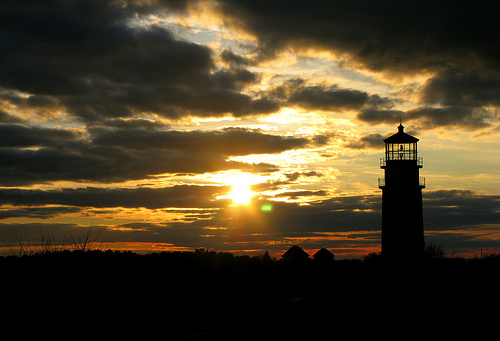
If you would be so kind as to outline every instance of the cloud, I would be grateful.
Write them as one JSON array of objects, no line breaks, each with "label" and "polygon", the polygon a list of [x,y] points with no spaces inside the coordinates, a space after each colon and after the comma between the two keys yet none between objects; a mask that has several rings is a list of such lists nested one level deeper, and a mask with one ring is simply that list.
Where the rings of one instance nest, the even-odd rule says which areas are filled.
[{"label": "cloud", "polygon": [[439,190],[435,191],[423,191],[424,202],[423,202],[425,226],[427,230],[434,231],[461,229],[467,227],[481,226],[483,224],[499,224],[499,220],[498,205],[500,201],[500,196],[494,195],[482,195],[473,191],[467,190]]},{"label": "cloud", "polygon": [[[0,62],[10,67],[0,70],[1,99],[7,104],[1,108],[0,121],[19,122],[21,116],[12,116],[9,110],[26,111],[25,115],[52,115],[59,110],[95,123],[133,117],[139,114],[153,114],[175,120],[188,116],[215,117],[230,115],[241,117],[276,113],[285,104],[312,110],[335,111],[359,111],[358,119],[376,124],[387,122],[399,114],[391,109],[396,101],[360,90],[343,88],[336,85],[307,85],[302,82],[289,82],[270,90],[253,92],[248,89],[261,81],[261,75],[244,68],[257,62],[225,48],[218,57],[226,66],[217,66],[213,51],[209,47],[179,39],[166,26],[146,25],[144,19],[152,14],[168,16],[171,11],[183,16],[201,5],[199,1],[109,1],[27,2],[22,7],[11,1],[2,2],[2,22],[0,26],[2,56]],[[498,5],[494,2],[459,1],[450,9],[446,2],[414,1],[396,4],[391,1],[362,1],[354,5],[345,1],[320,1],[306,6],[300,2],[280,1],[256,5],[250,1],[220,1],[215,3],[210,14],[218,16],[227,27],[245,31],[256,37],[261,59],[272,58],[285,49],[306,50],[315,49],[331,51],[349,65],[387,74],[428,73],[435,75],[420,88],[419,100],[427,104],[440,104],[444,113],[448,108],[498,106],[498,85],[496,80],[500,67],[494,48],[499,29],[495,15]],[[469,123],[458,127],[477,129],[486,126],[476,117],[482,114],[476,110],[469,115]],[[438,126],[443,122],[438,119],[428,124],[426,128]],[[432,117],[421,114],[420,119]]]},{"label": "cloud", "polygon": [[0,185],[5,186],[21,186],[58,181],[74,181],[121,182],[129,180],[144,179],[157,174],[172,173],[202,173],[236,169],[249,172],[272,172],[278,170],[275,165],[264,163],[251,164],[235,161],[229,161],[225,156],[218,154],[187,154],[179,152],[165,152],[159,155],[157,151],[128,151],[117,148],[103,148],[85,145],[81,145],[80,148],[65,150],[42,148],[37,150],[5,148],[0,149]]},{"label": "cloud", "polygon": [[229,65],[234,65],[243,66],[250,65],[251,63],[248,58],[242,55],[236,53],[232,51],[225,49],[221,52],[220,57],[223,62]]},{"label": "cloud", "polygon": [[490,126],[490,123],[486,120],[493,117],[491,115],[488,111],[481,109],[477,109],[466,107],[448,107],[442,108],[420,107],[408,110],[404,116],[405,120],[415,120],[421,122],[421,126],[426,129],[440,127],[446,127],[446,126],[462,128],[468,130],[474,130],[484,128]]},{"label": "cloud", "polygon": [[0,123],[21,123],[22,121],[22,120],[16,117],[11,115],[5,111],[1,109],[0,110]]},{"label": "cloud", "polygon": [[61,245],[65,237],[68,238],[70,231],[74,232],[81,228],[79,225],[70,223],[0,223],[0,239],[2,243],[2,246],[9,245],[12,247],[17,247],[20,241],[27,242],[34,246],[36,242],[40,242],[41,234],[56,238],[52,241],[55,243],[57,238],[57,242],[61,241]]},{"label": "cloud", "polygon": [[0,135],[2,138],[0,141],[0,147],[21,147],[44,146],[54,146],[60,143],[66,143],[77,138],[78,134],[74,131],[70,130],[58,129],[50,128],[32,127],[16,124],[0,124]]},{"label": "cloud", "polygon": [[[428,129],[446,125],[472,130],[487,127],[486,118],[497,119],[488,106],[498,107],[500,65],[495,48],[500,31],[496,13],[500,12],[500,6],[497,2],[467,0],[455,1],[452,7],[445,1],[406,1],[402,4],[391,1],[316,1],[312,4],[305,4],[300,1],[275,1],[268,3],[256,3],[252,1],[220,0],[218,11],[229,28],[244,31],[255,38],[260,61],[276,58],[283,52],[291,50],[297,52],[326,51],[334,55],[344,67],[378,73],[382,78],[399,80],[416,75],[431,75],[429,79],[419,88],[415,99],[419,101],[418,106],[441,106],[430,115],[431,109],[408,113],[423,122],[421,126]],[[367,105],[368,94],[362,91],[335,88],[307,87],[302,86],[287,97],[290,103],[312,110],[359,110],[358,119],[375,124],[394,123],[402,112],[395,110],[390,106]],[[489,110],[488,114],[471,108]],[[453,118],[447,113],[452,111],[456,112]],[[465,119],[461,125],[459,119]]]},{"label": "cloud", "polygon": [[387,98],[383,98],[376,94],[371,95],[364,91],[342,88],[337,85],[306,85],[305,81],[301,79],[291,79],[282,85],[276,86],[268,91],[268,95],[282,101],[284,105],[294,105],[311,110],[334,111],[349,111],[358,110],[365,106],[372,107],[391,107],[394,105],[393,101]]},{"label": "cloud", "polygon": [[281,189],[283,186],[292,184],[297,183],[299,179],[315,177],[319,178],[324,177],[323,173],[316,171],[307,171],[304,172],[283,173],[285,179],[281,180],[270,180],[263,183],[256,184],[251,186],[251,189],[256,192],[262,192],[270,190],[274,190]]},{"label": "cloud", "polygon": [[[240,91],[242,87],[258,81],[258,75],[242,68],[216,69],[211,50],[207,47],[178,39],[166,28],[158,26],[131,25],[132,21],[161,9],[158,4],[129,1],[125,7],[119,1],[75,1],[70,3],[54,1],[28,3],[24,6],[16,6],[13,2],[2,3],[2,22],[0,26],[0,33],[4,38],[0,43],[2,54],[0,62],[9,66],[0,70],[0,87],[31,95],[28,101],[10,91],[10,103],[19,106],[35,107],[52,105],[84,119],[90,121],[116,117],[129,117],[139,112],[154,113],[174,120],[188,115],[208,117],[230,114],[238,116],[267,114],[278,111],[279,106],[267,98],[253,97]],[[161,2],[180,11],[187,7],[171,2]]]},{"label": "cloud", "polygon": [[[272,127],[284,135],[246,128],[214,129],[223,123],[201,120],[200,130],[183,131],[181,127],[193,129],[194,117],[220,117],[248,118],[240,126],[262,123],[262,117],[288,107],[310,112],[306,119],[318,111],[355,114],[361,123],[394,125],[401,117],[415,129],[457,128],[474,131],[492,126],[498,118],[499,68],[496,40],[499,35],[498,3],[489,1],[457,1],[452,6],[444,1],[317,1],[312,4],[296,0],[264,2],[222,0],[210,2],[185,0],[21,1],[5,0],[0,5],[0,80],[0,218],[5,222],[19,221],[23,218],[44,219],[40,224],[1,225],[38,234],[40,226],[54,232],[81,226],[58,224],[58,218],[111,217],[115,211],[137,221],[126,224],[109,220],[109,225],[101,225],[116,240],[175,243],[187,247],[239,248],[239,242],[258,248],[303,240],[314,246],[324,242],[347,247],[350,241],[329,240],[330,236],[348,235],[359,244],[378,246],[380,227],[380,195],[332,198],[318,186],[335,180],[327,177],[326,159],[312,164],[287,152],[301,149],[302,154],[336,155],[335,146],[357,149],[381,148],[384,135],[374,132],[361,132],[347,120],[322,113],[309,122],[301,121]],[[434,235],[474,229],[474,224],[498,224],[497,197],[457,191],[423,192],[426,226]],[[163,174],[192,175],[231,170],[273,173],[273,180],[252,186],[253,191],[280,190],[281,194],[258,197],[248,209],[227,206],[228,200],[215,199],[230,190],[225,186],[183,185],[148,189],[147,184]],[[281,167],[297,167],[280,174],[277,164],[235,161],[261,154],[275,154],[271,159],[282,159]],[[168,218],[148,221],[134,211],[161,213],[169,208]],[[397,78],[405,83],[408,75],[413,84],[403,84],[400,90],[374,80]],[[287,66],[265,63],[286,53],[295,54]],[[306,64],[301,56],[317,53],[326,51],[336,59],[310,59]],[[285,196],[301,200],[307,196],[315,197],[304,205],[283,201]],[[313,76],[338,77],[334,84],[312,80]],[[123,188],[128,180],[143,180],[143,187]],[[286,80],[301,69],[312,78]],[[412,89],[404,104],[392,95]],[[180,22],[197,23],[191,28],[179,33]],[[323,133],[304,135],[326,123]],[[274,210],[261,212],[259,204],[271,204]],[[342,187],[360,187],[355,184],[337,184]],[[212,31],[214,22],[224,26]],[[333,132],[324,131],[338,122]],[[465,234],[455,236],[465,243]]]},{"label": "cloud", "polygon": [[399,110],[381,109],[371,108],[367,108],[362,110],[357,114],[357,118],[362,121],[374,124],[388,123],[393,124],[399,121],[400,117],[403,117],[404,111]]},{"label": "cloud", "polygon": [[10,207],[4,208],[0,208],[0,219],[17,218],[30,218],[49,219],[58,216],[71,213],[76,213],[80,212],[80,208],[76,207],[72,207],[60,206],[57,207],[51,206],[47,207],[18,207],[14,208]]},{"label": "cloud", "polygon": [[259,80],[259,75],[242,68],[232,68],[228,69],[222,69],[216,72],[214,76],[217,80],[217,82],[221,87],[229,89],[239,89],[243,86],[255,83]]},{"label": "cloud", "polygon": [[[216,226],[230,218],[237,228],[242,228],[249,231],[254,230],[261,233],[264,229],[269,233],[279,233],[284,235],[305,234],[320,232],[374,231],[379,230],[381,202],[380,196],[354,196],[350,197],[342,197],[330,198],[317,202],[313,202],[308,205],[277,201],[264,201],[253,202],[257,206],[270,202],[273,208],[271,212],[250,213],[235,220],[231,219],[234,209],[231,207],[225,208],[217,212],[209,223]],[[322,195],[321,192],[313,195]]]},{"label": "cloud", "polygon": [[425,197],[430,200],[443,200],[443,199],[447,200],[459,198],[464,198],[471,197],[476,195],[478,194],[471,190],[459,190],[453,189],[451,190],[437,190],[429,192],[426,191],[426,195]]},{"label": "cloud", "polygon": [[[214,237],[209,241],[204,241],[216,249],[223,249],[229,246],[224,242],[236,238],[245,241],[240,247],[252,245],[256,248],[268,249],[283,248],[282,244],[294,244],[293,240],[313,248],[328,247],[333,249],[347,247],[359,251],[371,247],[370,252],[380,250],[381,216],[381,195],[360,195],[329,198],[304,205],[298,203],[280,202],[263,200],[255,201],[254,205],[258,208],[265,203],[272,206],[272,211],[248,210],[237,210],[231,207],[225,207],[211,215],[209,219],[172,224],[185,233],[189,230],[202,234],[207,233],[206,227],[225,227],[222,229],[210,230]],[[484,235],[484,226],[490,224],[488,233],[493,234],[498,233],[498,206],[499,196],[482,195],[466,190],[441,190],[437,191],[424,191],[424,230],[428,243],[438,243],[446,249],[461,252],[469,251],[478,245],[477,237]],[[490,247],[499,247],[498,241],[488,241]],[[239,247],[232,243],[231,248]]]},{"label": "cloud", "polygon": [[453,65],[472,63],[496,68],[499,66],[494,47],[500,31],[496,16],[499,10],[498,4],[487,1],[457,1],[451,9],[447,1],[406,1],[402,4],[391,1],[358,1],[354,4],[350,1],[317,1],[313,4],[305,4],[300,1],[274,1],[270,3],[256,3],[252,1],[219,0],[220,11],[230,25],[244,30],[257,38],[262,57],[272,58],[280,51],[288,48],[303,49],[314,48],[330,51],[338,55],[346,56],[372,70],[408,73],[442,69],[444,64]]},{"label": "cloud", "polygon": [[[4,207],[0,212],[15,217],[23,210],[34,217],[45,218],[67,213],[75,213],[83,207],[105,208],[124,207],[128,208],[141,207],[156,209],[167,207],[190,208],[214,208],[204,215],[191,211],[181,219],[166,220],[162,222],[142,221],[95,226],[95,229],[105,229],[103,235],[110,243],[119,242],[170,243],[176,246],[195,248],[200,245],[217,250],[243,250],[248,248],[274,251],[279,251],[294,243],[313,248],[327,247],[340,252],[346,248],[357,254],[379,250],[380,238],[381,195],[362,195],[327,198],[304,205],[294,203],[261,199],[252,201],[252,206],[246,208],[229,206],[222,200],[213,200],[219,194],[229,189],[223,186],[176,186],[167,188],[107,189],[103,188],[70,188],[58,190],[38,190],[0,189],[0,200],[2,204],[20,204],[25,206]],[[424,191],[423,202],[426,240],[443,246],[446,250],[469,251],[478,245],[498,247],[498,243],[493,240],[480,244],[477,238],[485,233],[498,234],[498,208],[499,196],[484,195],[468,190]],[[48,222],[29,224],[0,224],[0,240],[15,242],[13,232],[30,240],[38,240],[41,231],[54,235],[58,238],[80,229],[80,225]],[[272,210],[260,211],[262,204],[271,205]],[[298,192],[297,195],[322,194]],[[42,206],[50,203],[60,206]]]},{"label": "cloud", "polygon": [[294,90],[288,100],[290,103],[295,104],[307,109],[330,110],[347,110],[358,109],[363,106],[368,99],[367,93],[362,91],[357,90],[339,89],[336,85],[325,89],[325,88],[318,86],[310,86]]},{"label": "cloud", "polygon": [[253,172],[273,172],[279,168],[271,164],[263,163],[252,164],[228,160],[232,156],[238,156],[254,154],[275,154],[290,150],[308,148],[322,143],[316,139],[266,134],[261,131],[241,128],[229,128],[211,131],[193,131],[159,130],[160,125],[147,120],[128,120],[116,119],[103,122],[108,128],[93,126],[86,130],[46,128],[15,124],[0,124],[0,133],[5,137],[0,144],[0,181],[3,186],[17,186],[63,180],[78,181],[119,182],[129,180],[146,178],[155,174],[172,173],[203,173],[235,169]]},{"label": "cloud", "polygon": [[473,130],[482,129],[491,126],[490,120],[494,119],[494,115],[487,110],[482,108],[476,108],[456,106],[457,107],[418,107],[409,109],[405,111],[399,110],[376,109],[370,108],[363,109],[357,114],[357,118],[362,121],[375,125],[382,124],[393,124],[401,118],[406,122],[412,122],[416,129],[431,129],[443,127],[452,127]]},{"label": "cloud", "polygon": [[[152,130],[157,129],[168,128],[168,126],[158,121],[148,119],[138,118],[131,118],[127,119],[119,118],[115,118],[113,119],[109,119],[96,123],[98,127],[101,126],[126,130],[128,129],[131,130],[137,129],[138,130],[143,129]],[[92,124],[89,128],[93,128]]]},{"label": "cloud", "polygon": [[130,149],[144,150],[149,149],[159,149],[170,150],[188,153],[217,154],[228,156],[237,156],[253,154],[272,154],[294,149],[305,148],[313,143],[310,139],[304,138],[265,134],[258,130],[251,130],[243,128],[227,128],[216,131],[177,131],[173,130],[165,131],[135,130],[128,131],[118,130],[95,130],[94,134],[93,143],[97,145],[114,146]]},{"label": "cloud", "polygon": [[[213,212],[210,221],[203,220],[203,225],[226,226],[234,208],[226,207],[227,200],[215,200],[217,196],[223,195],[231,189],[227,186],[197,186],[179,185],[165,188],[101,188],[93,187],[56,189],[52,190],[0,189],[0,205],[11,205],[12,214],[21,210],[31,211],[34,216],[77,212],[77,207],[110,208],[119,207],[157,209],[170,207],[187,208],[223,208]],[[295,203],[255,200],[253,204],[257,206],[267,201],[273,206],[272,214],[261,213],[258,218],[249,218],[248,222],[239,221],[243,224],[263,224],[275,232],[307,232],[316,231],[343,232],[357,230],[376,230],[380,228],[381,195],[365,195],[328,198],[305,206]],[[469,190],[440,190],[436,191],[424,191],[424,206],[427,230],[446,229],[474,224],[493,223],[498,222],[498,214],[496,210],[500,198],[496,196],[481,195]],[[277,198],[283,196],[325,195],[324,191],[298,191],[278,194]],[[198,220],[194,219],[187,225],[198,224]]]},{"label": "cloud", "polygon": [[489,105],[500,106],[500,82],[498,73],[482,75],[475,71],[464,74],[460,72],[446,71],[439,74],[431,78],[423,85],[420,93],[420,97],[423,102],[440,104],[450,106],[480,107]]},{"label": "cloud", "polygon": [[295,191],[283,192],[275,195],[275,197],[289,197],[289,198],[294,200],[301,197],[320,196],[327,196],[328,192],[324,190],[311,191],[305,190],[298,190],[300,191]]},{"label": "cloud", "polygon": [[366,149],[368,148],[381,149],[385,146],[383,140],[387,137],[377,133],[372,133],[364,136],[355,141],[347,143],[346,147],[353,149]]},{"label": "cloud", "polygon": [[229,186],[211,186],[180,185],[172,187],[156,188],[117,188],[113,189],[92,187],[78,188],[68,188],[49,190],[1,189],[0,190],[0,205],[27,206],[60,205],[83,207],[106,208],[117,207],[133,208],[140,207],[151,209],[170,207],[180,207],[184,208],[197,207],[218,207],[227,203],[223,200],[215,201],[217,196],[225,194],[229,191]]}]

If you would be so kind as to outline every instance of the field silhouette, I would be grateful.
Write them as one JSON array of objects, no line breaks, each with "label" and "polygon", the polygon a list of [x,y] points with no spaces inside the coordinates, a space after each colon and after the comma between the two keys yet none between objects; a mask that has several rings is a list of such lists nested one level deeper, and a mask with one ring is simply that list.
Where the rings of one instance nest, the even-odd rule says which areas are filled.
[{"label": "field silhouette", "polygon": [[466,332],[477,338],[496,329],[498,295],[497,276],[500,263],[500,257],[492,256],[482,259],[457,261],[429,259],[416,263],[405,262],[385,263],[380,257],[373,255],[364,260],[322,261],[301,256],[272,259],[268,254],[252,257],[199,249],[193,252],[165,252],[142,255],[131,252],[88,250],[50,252],[22,257],[14,256],[0,258],[6,318],[5,326],[39,337],[57,334],[72,337],[122,337],[161,338],[169,340],[186,339],[311,340],[319,338],[393,336],[404,338],[411,336],[429,337],[457,335]]}]

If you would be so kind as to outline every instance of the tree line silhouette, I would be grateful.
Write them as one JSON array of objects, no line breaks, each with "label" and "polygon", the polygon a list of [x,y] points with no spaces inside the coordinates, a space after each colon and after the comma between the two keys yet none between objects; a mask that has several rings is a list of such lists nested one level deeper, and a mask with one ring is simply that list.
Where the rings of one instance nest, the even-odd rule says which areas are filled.
[{"label": "tree line silhouette", "polygon": [[161,252],[142,255],[128,251],[83,250],[47,252],[32,255],[0,257],[0,267],[4,292],[16,302],[10,306],[11,316],[44,329],[50,325],[69,332],[78,330],[81,335],[108,333],[114,337],[136,335],[143,337],[164,334],[167,339],[237,339],[241,338],[282,339],[306,339],[336,335],[370,336],[379,333],[428,336],[439,331],[457,331],[467,329],[473,333],[485,332],[496,325],[496,315],[488,313],[498,296],[496,280],[500,262],[500,257],[495,255],[481,259],[453,262],[434,262],[386,264],[376,254],[361,260],[336,260],[328,250],[319,252],[324,256],[310,257],[299,246],[293,246],[279,259],[272,258],[268,252],[257,256],[237,256],[232,253],[198,249],[193,252]]}]

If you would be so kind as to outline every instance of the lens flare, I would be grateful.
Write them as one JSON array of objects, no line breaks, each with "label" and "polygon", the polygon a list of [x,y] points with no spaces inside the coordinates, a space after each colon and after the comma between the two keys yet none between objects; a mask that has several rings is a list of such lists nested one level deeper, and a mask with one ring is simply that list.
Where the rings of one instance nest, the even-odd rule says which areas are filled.
[{"label": "lens flare", "polygon": [[261,210],[264,212],[269,212],[273,210],[273,205],[270,203],[266,203],[261,206]]}]

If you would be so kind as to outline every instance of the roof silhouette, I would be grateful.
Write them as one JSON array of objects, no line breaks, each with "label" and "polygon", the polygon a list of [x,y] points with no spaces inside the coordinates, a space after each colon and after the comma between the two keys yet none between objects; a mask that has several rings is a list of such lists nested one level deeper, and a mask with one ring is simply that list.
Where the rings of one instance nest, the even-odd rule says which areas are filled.
[{"label": "roof silhouette", "polygon": [[385,143],[415,143],[419,141],[419,139],[415,137],[404,132],[404,127],[401,123],[398,127],[398,133],[395,134],[385,139],[384,140]]},{"label": "roof silhouette", "polygon": [[313,256],[313,258],[315,261],[324,262],[330,262],[334,260],[334,254],[325,248],[322,248],[316,252]]},{"label": "roof silhouette", "polygon": [[309,255],[302,249],[298,246],[294,245],[289,249],[282,255],[282,259],[286,261],[299,262],[303,262],[309,259]]}]

